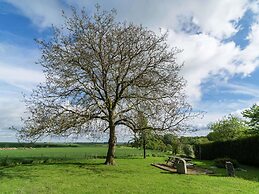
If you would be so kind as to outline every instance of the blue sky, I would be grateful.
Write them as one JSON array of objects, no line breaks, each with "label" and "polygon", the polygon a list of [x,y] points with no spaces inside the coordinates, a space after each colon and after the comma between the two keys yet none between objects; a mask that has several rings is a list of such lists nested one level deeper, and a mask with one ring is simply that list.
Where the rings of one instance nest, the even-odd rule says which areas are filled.
[{"label": "blue sky", "polygon": [[12,141],[16,140],[14,132],[7,129],[11,126],[21,127],[20,118],[26,116],[26,110],[22,100],[22,93],[29,94],[37,84],[44,81],[44,77],[39,66],[35,63],[41,55],[33,38],[48,38],[52,35],[50,28],[52,24],[59,26],[62,25],[61,9],[69,15],[70,11],[69,6],[72,5],[79,9],[84,6],[90,13],[97,1],[105,9],[117,8],[118,20],[139,23],[157,32],[161,29],[169,32],[168,44],[184,50],[177,58],[179,63],[184,62],[184,67],[181,73],[187,81],[186,93],[189,101],[195,109],[207,112],[203,119],[197,118],[193,122],[200,130],[193,135],[205,135],[209,132],[206,128],[208,123],[215,121],[230,113],[240,115],[241,111],[259,102],[259,2],[250,0],[177,0],[173,1],[167,0],[156,1],[152,0],[126,0],[96,1],[80,0],[76,1],[68,0],[0,0],[0,121],[0,141]]}]

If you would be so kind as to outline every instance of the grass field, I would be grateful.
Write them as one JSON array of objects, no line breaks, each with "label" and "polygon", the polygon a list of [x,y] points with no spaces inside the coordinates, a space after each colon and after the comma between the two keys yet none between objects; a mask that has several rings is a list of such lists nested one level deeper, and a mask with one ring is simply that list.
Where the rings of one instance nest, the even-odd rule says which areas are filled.
[{"label": "grass field", "polygon": [[[77,159],[88,159],[105,158],[107,151],[107,145],[103,144],[74,144],[73,147],[64,146],[60,147],[55,146],[50,148],[46,147],[38,148],[20,148],[13,150],[0,150],[0,160],[5,158],[14,159],[47,159],[45,158],[54,159],[66,160]],[[116,156],[120,158],[131,158],[142,157],[144,151],[126,146],[116,146]],[[157,151],[149,150],[147,153],[148,156],[163,156],[167,154]]]},{"label": "grass field", "polygon": [[[0,150],[0,159],[24,159],[31,158],[38,161],[42,158],[49,158],[49,162],[43,163],[22,164],[11,166],[4,166],[0,167],[0,193],[24,193],[28,194],[43,193],[67,193],[71,194],[82,193],[198,193],[259,193],[259,169],[245,166],[241,166],[247,170],[247,172],[242,171],[238,171],[236,178],[225,177],[225,171],[221,169],[215,169],[215,175],[184,175],[172,174],[153,167],[149,164],[156,162],[164,162],[165,157],[149,157],[145,160],[141,158],[142,150],[125,147],[118,147],[116,151],[117,159],[116,158],[117,166],[107,166],[103,165],[106,149],[105,145],[89,145],[87,146],[54,148],[41,148],[27,149],[5,150]],[[196,164],[205,168],[209,168],[213,165],[211,161],[195,161]],[[153,155],[150,151],[148,155]]]}]

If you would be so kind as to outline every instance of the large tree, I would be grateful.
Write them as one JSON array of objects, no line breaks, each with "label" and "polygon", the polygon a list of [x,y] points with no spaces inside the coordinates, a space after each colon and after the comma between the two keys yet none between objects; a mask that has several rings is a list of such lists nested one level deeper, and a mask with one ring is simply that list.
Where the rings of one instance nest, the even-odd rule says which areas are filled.
[{"label": "large tree", "polygon": [[[61,27],[53,27],[53,37],[47,40],[38,40],[42,54],[39,62],[43,67],[46,78],[46,82],[39,85],[26,101],[30,115],[25,121],[25,125],[21,131],[22,138],[35,138],[45,135],[53,135],[86,134],[98,132],[109,132],[109,145],[105,164],[114,164],[116,137],[116,133],[119,133],[120,126],[124,126],[135,132],[151,126],[153,130],[175,130],[180,129],[179,125],[190,115],[190,107],[186,102],[182,92],[185,82],[179,74],[181,66],[176,63],[176,54],[180,51],[174,47],[170,49],[166,41],[166,34],[161,33],[158,35],[144,27],[130,23],[122,23],[115,21],[115,11],[108,12],[102,11],[98,7],[92,17],[84,10],[78,12],[74,9],[71,17],[65,17],[65,24]],[[137,118],[140,113],[148,120],[148,124],[143,128],[139,128]]]}]

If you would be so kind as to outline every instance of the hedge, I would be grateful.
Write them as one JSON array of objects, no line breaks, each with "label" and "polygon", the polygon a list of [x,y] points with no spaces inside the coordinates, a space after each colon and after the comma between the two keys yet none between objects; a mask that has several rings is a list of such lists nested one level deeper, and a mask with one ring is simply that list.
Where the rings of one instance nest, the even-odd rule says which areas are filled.
[{"label": "hedge", "polygon": [[197,159],[212,160],[218,158],[223,158],[228,157],[234,159],[236,159],[239,163],[256,166],[259,166],[259,136],[251,136],[253,137],[249,137],[230,141],[222,141],[204,144],[195,145],[195,155]]}]

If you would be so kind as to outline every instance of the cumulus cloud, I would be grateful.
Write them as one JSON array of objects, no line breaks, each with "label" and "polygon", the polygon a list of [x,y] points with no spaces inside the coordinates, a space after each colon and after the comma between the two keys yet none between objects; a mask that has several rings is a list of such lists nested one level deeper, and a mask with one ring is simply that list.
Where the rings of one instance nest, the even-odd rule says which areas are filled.
[{"label": "cumulus cloud", "polygon": [[[206,1],[200,0],[194,2],[189,0],[175,1],[163,0],[162,2],[154,1],[151,3],[148,1],[128,0],[124,1],[114,0],[108,2],[102,0],[98,2],[106,9],[110,9],[114,8],[118,10],[118,15],[120,19],[144,24],[156,30],[161,27],[169,30],[169,43],[173,46],[177,46],[184,50],[180,59],[186,64],[183,73],[188,82],[187,90],[191,99],[198,102],[202,95],[200,88],[202,81],[212,75],[218,74],[226,71],[232,75],[238,73],[249,74],[255,69],[254,56],[252,51],[254,42],[252,34],[249,40],[251,39],[251,46],[246,49],[246,51],[241,52],[239,48],[232,42],[224,43],[223,39],[230,37],[239,30],[236,24],[239,19],[243,17],[244,13],[250,8],[256,9],[256,3],[250,4],[248,0],[221,0],[217,1],[211,0]],[[11,3],[16,6],[28,17],[34,22],[44,27],[48,26],[52,23],[56,24],[61,22],[59,10],[65,7],[59,3],[61,1],[37,2],[32,3],[28,0],[22,2],[14,0],[7,0]],[[94,6],[93,2],[81,0],[76,1],[66,0],[66,4],[70,4],[79,7],[85,7],[91,10]],[[43,22],[39,22],[37,18],[42,18]],[[255,27],[251,30],[257,34]]]},{"label": "cumulus cloud", "polygon": [[[125,0],[127,1],[114,0],[108,1],[102,0],[98,2],[104,7],[112,9],[115,8],[118,10],[118,14],[121,18],[151,26],[155,28],[162,27],[181,30],[182,26],[181,20],[182,21],[186,22],[186,17],[191,22],[199,26],[201,31],[218,38],[229,37],[238,30],[234,21],[238,21],[243,16],[249,5],[247,0],[209,0],[205,1],[203,0],[189,1],[191,0],[173,1],[169,0],[155,1],[151,2],[147,0],[142,1],[136,0]],[[68,3],[76,4],[80,7],[84,6],[87,7],[92,6],[92,2],[81,0],[75,1],[67,0]]]},{"label": "cumulus cloud", "polygon": [[[125,20],[140,23],[156,31],[160,28],[167,29],[169,34],[168,41],[170,45],[183,49],[182,53],[178,55],[178,61],[185,64],[182,73],[187,81],[187,86],[186,91],[190,101],[194,106],[208,111],[202,123],[207,123],[234,111],[247,106],[247,108],[249,103],[238,101],[238,103],[232,102],[209,102],[202,105],[201,101],[203,93],[201,85],[212,77],[222,79],[228,84],[228,79],[236,75],[246,76],[254,72],[259,65],[259,56],[258,52],[259,44],[259,5],[257,1],[245,0],[198,0],[194,1],[188,0],[177,1],[165,0],[158,1],[138,0],[112,0],[110,1],[100,0],[99,3],[104,9],[117,9],[119,20]],[[95,3],[91,1],[79,0],[75,1],[69,0],[60,1],[56,0],[37,1],[23,0],[25,1],[11,0],[5,0],[19,9],[21,14],[29,18],[34,24],[40,28],[46,28],[53,24],[58,25],[62,24],[61,9],[67,10],[67,5],[73,5],[79,8],[84,7],[91,12]],[[42,80],[39,70],[31,66],[25,66],[32,61],[24,61],[39,55],[35,53],[25,59],[19,56],[18,52],[25,53],[20,50],[16,52],[18,57],[14,57],[14,60],[6,57],[11,55],[5,55],[6,47],[0,45],[0,56],[6,56],[0,62],[0,79],[17,86],[30,87],[28,83],[38,82]],[[249,9],[254,13],[255,19],[247,36],[248,44],[245,48],[240,48],[235,42],[231,41],[231,37],[237,33],[241,27],[237,24]],[[243,90],[244,88],[229,85],[228,89],[237,92],[241,90],[248,93],[254,91]],[[19,59],[21,66],[11,64],[19,64]],[[222,105],[222,110],[218,108]],[[257,99],[255,95],[253,100]],[[215,104],[215,111],[213,108]]]},{"label": "cumulus cloud", "polygon": [[201,83],[210,76],[219,74],[225,70],[229,72],[234,72],[235,64],[234,60],[239,53],[240,49],[236,47],[233,42],[225,43],[220,42],[219,40],[215,38],[205,34],[198,34],[192,35],[177,33],[173,31],[169,31],[169,43],[180,48],[184,50],[178,57],[179,63],[184,62],[183,74],[187,82],[187,86],[186,91],[188,95],[193,102],[200,100],[202,94],[201,91]]},{"label": "cumulus cloud", "polygon": [[[118,14],[121,19],[132,21],[156,28],[161,27],[171,28],[180,30],[182,27],[181,21],[187,21],[182,18],[190,18],[190,21],[200,27],[200,31],[218,38],[228,37],[237,31],[235,21],[238,21],[244,14],[249,5],[247,0],[209,0],[205,1],[201,0],[193,1],[188,0],[176,1],[167,0],[157,1],[151,1],[145,0],[141,1],[137,0],[124,0],[126,1],[114,0],[109,1],[101,0],[97,2],[106,9],[110,9],[114,8],[118,10]],[[61,10],[68,10],[66,5],[72,5],[80,8],[84,6],[89,9],[93,8],[95,2],[82,0],[73,1],[71,0],[65,0],[66,4],[65,5],[61,3],[63,1],[54,0],[36,1],[26,0],[22,1],[16,0],[4,0],[15,6],[27,17],[31,19],[33,23],[41,27],[48,27],[52,24],[62,24]],[[250,6],[250,8],[256,9],[256,4]]]},{"label": "cumulus cloud", "polygon": [[[224,77],[227,79],[237,74],[241,74],[245,76],[253,72],[257,66],[256,59],[257,55],[255,47],[257,47],[256,40],[258,36],[256,36],[256,26],[252,27],[251,33],[248,38],[250,43],[245,50],[241,50],[234,42],[227,42],[224,40],[229,38],[239,31],[238,21],[242,18],[248,9],[256,10],[256,4],[247,0],[222,0],[216,1],[212,0],[204,1],[203,0],[193,1],[186,0],[180,1],[173,1],[165,0],[157,2],[141,1],[134,0],[128,1],[122,1],[114,0],[110,1],[98,1],[106,9],[117,8],[119,18],[143,24],[155,30],[159,28],[168,29],[169,33],[169,44],[184,50],[179,56],[179,62],[184,62],[183,74],[188,83],[186,91],[193,105],[201,100],[202,95],[201,84],[213,75],[214,76]],[[92,2],[80,0],[73,3],[80,7],[92,7]],[[67,0],[68,4],[73,1]]]},{"label": "cumulus cloud", "polygon": [[258,67],[259,63],[259,55],[258,51],[259,45],[259,23],[256,23],[252,25],[250,34],[249,34],[247,38],[249,41],[249,43],[245,49],[241,51],[239,57],[238,55],[239,59],[240,60],[245,62],[239,66],[238,66],[237,70],[241,72],[243,72],[247,75],[251,73]]},{"label": "cumulus cloud", "polygon": [[183,52],[179,55],[178,59],[180,62],[184,62],[185,65],[183,70],[183,74],[187,81],[187,86],[186,90],[191,99],[195,102],[200,100],[202,95],[201,86],[202,82],[211,77],[212,75],[227,79],[239,74],[243,76],[246,76],[250,74],[259,66],[258,59],[259,55],[257,52],[259,38],[258,29],[259,29],[257,24],[252,27],[251,32],[249,36],[249,44],[246,48],[242,50],[233,42],[229,42],[225,43],[215,38],[205,34],[198,34],[192,35],[177,33],[173,31],[169,31],[169,42],[179,48],[183,49]]}]

